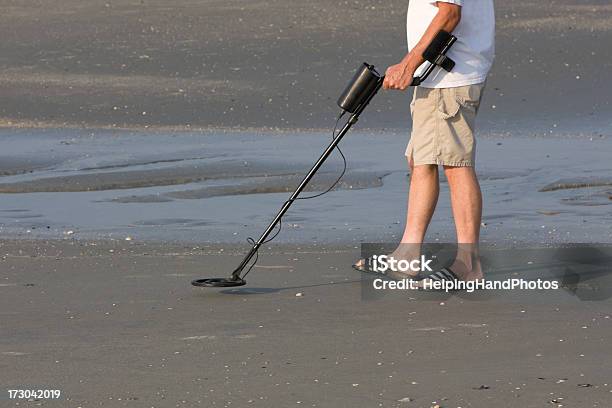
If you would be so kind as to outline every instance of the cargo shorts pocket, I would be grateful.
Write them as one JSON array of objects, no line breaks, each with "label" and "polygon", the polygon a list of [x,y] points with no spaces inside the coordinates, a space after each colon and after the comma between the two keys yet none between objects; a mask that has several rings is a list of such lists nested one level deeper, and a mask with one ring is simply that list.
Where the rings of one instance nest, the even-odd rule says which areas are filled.
[{"label": "cargo shorts pocket", "polygon": [[478,109],[481,97],[483,86],[481,85],[469,85],[467,86],[455,87],[451,88],[439,89],[438,111],[441,118],[446,120],[456,117],[462,107],[467,112],[475,115]]}]

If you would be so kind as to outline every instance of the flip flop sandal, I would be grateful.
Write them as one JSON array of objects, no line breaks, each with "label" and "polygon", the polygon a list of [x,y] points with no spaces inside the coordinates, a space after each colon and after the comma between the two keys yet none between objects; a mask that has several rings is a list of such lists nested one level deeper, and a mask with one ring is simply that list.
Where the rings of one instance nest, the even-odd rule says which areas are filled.
[{"label": "flip flop sandal", "polygon": [[386,272],[379,272],[374,270],[371,266],[373,262],[373,256],[365,259],[362,258],[352,265],[353,269],[361,272],[370,274],[378,276],[382,276],[397,280],[407,279],[416,280],[421,279],[418,274],[413,276],[413,275],[406,274],[401,272],[390,270]]},{"label": "flip flop sandal", "polygon": [[[450,268],[444,267],[439,271],[435,272],[424,277],[421,281],[422,282],[428,279],[435,281],[444,282],[442,281],[451,282],[462,281],[462,279],[457,276]],[[446,291],[443,289],[425,289],[420,284],[418,290],[429,291]],[[460,290],[455,288],[449,291],[457,291]]]}]

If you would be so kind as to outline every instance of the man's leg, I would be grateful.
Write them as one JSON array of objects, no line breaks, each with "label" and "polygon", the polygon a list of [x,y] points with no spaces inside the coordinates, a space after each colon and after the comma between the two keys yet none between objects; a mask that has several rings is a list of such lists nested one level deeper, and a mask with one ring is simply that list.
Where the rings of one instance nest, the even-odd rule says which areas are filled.
[{"label": "man's leg", "polygon": [[[421,254],[421,247],[428,227],[436,207],[439,194],[439,177],[438,166],[428,164],[415,166],[409,159],[410,177],[410,187],[408,197],[406,223],[403,235],[400,244],[391,255],[396,259],[402,259],[410,261],[419,258]],[[417,272],[411,274],[416,276]]]},{"label": "man's leg", "polygon": [[429,224],[437,204],[439,193],[439,181],[438,166],[427,164],[423,165],[411,166],[410,189],[409,188],[407,215],[405,229],[401,241],[402,244],[422,244]]},{"label": "man's leg", "polygon": [[443,166],[449,184],[452,208],[456,229],[458,247],[457,256],[450,269],[463,280],[483,279],[483,275],[481,267],[478,248],[482,210],[482,195],[475,171],[473,167],[465,167]]},{"label": "man's leg", "polygon": [[[400,245],[389,255],[396,259],[412,260],[419,258],[421,253],[421,245],[424,239],[426,231],[436,207],[439,193],[439,174],[437,165],[422,165],[414,166],[411,160],[409,160],[410,176],[410,187],[408,197],[406,224]],[[365,265],[365,260],[360,260],[355,265],[360,267]],[[419,273],[415,272],[409,275],[415,276]],[[398,274],[397,277],[403,277]]]}]

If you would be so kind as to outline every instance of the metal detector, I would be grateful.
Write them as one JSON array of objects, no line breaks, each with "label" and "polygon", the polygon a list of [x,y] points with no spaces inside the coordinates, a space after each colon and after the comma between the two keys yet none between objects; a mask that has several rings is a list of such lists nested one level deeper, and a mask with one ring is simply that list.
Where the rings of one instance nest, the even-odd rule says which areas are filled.
[{"label": "metal detector", "polygon": [[[381,88],[385,77],[377,72],[373,65],[363,63],[358,70],[340,97],[337,103],[345,114],[349,112],[350,116],[340,131],[326,148],[288,199],[284,203],[274,218],[257,241],[251,240],[252,247],[229,277],[225,278],[214,278],[200,279],[192,281],[192,285],[200,287],[232,287],[246,285],[245,277],[255,263],[251,262],[256,255],[261,246],[266,243],[270,235],[294,201],[298,199],[300,194],[349,130],[358,120],[360,115]],[[431,74],[435,67],[440,67],[447,71],[451,71],[455,63],[445,55],[458,38],[444,31],[440,31],[422,55],[428,64],[422,74],[413,79],[411,86],[418,86]]]}]

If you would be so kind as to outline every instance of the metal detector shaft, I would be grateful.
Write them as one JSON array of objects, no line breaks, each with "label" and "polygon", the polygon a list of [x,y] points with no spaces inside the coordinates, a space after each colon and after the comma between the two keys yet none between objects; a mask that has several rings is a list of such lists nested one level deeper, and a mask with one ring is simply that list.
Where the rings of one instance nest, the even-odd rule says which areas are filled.
[{"label": "metal detector shaft", "polygon": [[289,198],[282,206],[274,218],[252,247],[248,254],[244,258],[232,274],[232,279],[241,279],[240,274],[249,263],[260,247],[266,240],[283,216],[307,185],[326,160],[332,153],[341,140],[355,123],[358,121],[360,115],[382,86],[384,77],[380,77],[379,81],[374,89],[366,99],[349,118],[338,134],[327,147]]}]

